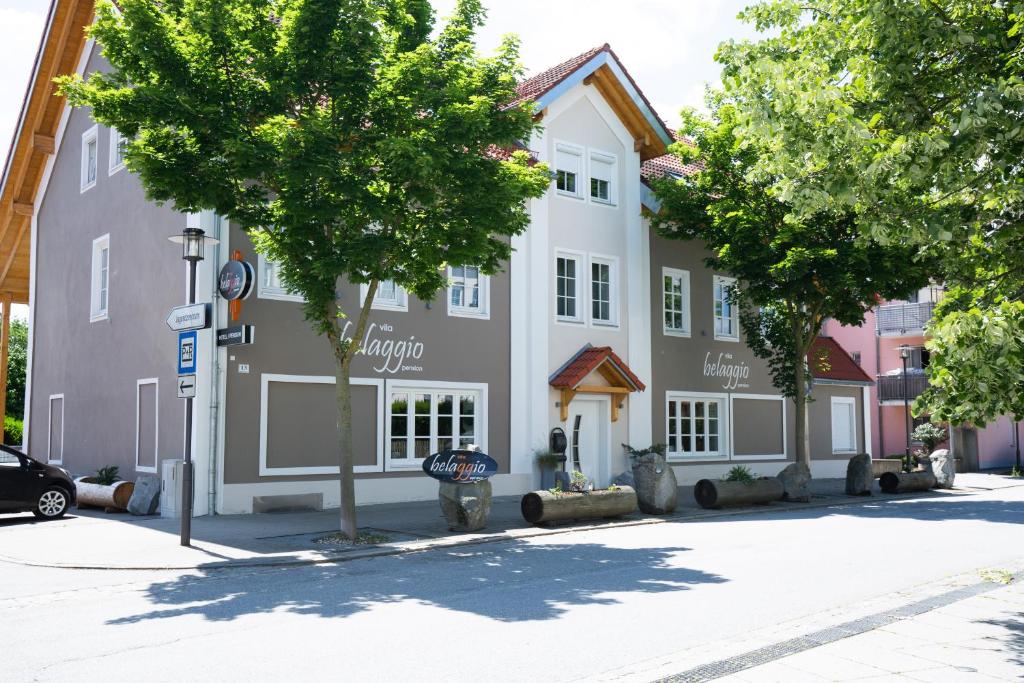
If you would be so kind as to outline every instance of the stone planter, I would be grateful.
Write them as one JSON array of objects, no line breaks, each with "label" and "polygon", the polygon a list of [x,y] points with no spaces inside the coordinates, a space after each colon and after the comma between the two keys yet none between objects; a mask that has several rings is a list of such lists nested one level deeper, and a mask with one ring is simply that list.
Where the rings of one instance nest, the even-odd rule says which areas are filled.
[{"label": "stone planter", "polygon": [[81,477],[75,480],[77,504],[80,505],[101,507],[107,510],[126,510],[134,490],[134,483],[126,481],[119,481],[109,486],[96,483],[92,477]]},{"label": "stone planter", "polygon": [[897,459],[874,459],[872,463],[873,474],[875,478],[879,478],[884,474],[888,472],[894,473],[898,473],[902,471],[902,462]]},{"label": "stone planter", "polygon": [[460,484],[446,482],[439,482],[439,501],[445,518],[451,531],[474,531],[483,529],[486,525],[491,505],[492,495],[492,487],[490,481],[485,480],[474,483]]},{"label": "stone planter", "polygon": [[521,511],[525,520],[532,524],[538,524],[558,521],[596,519],[616,517],[634,512],[637,508],[637,494],[631,487],[621,487],[615,490],[598,490],[580,493],[572,492],[553,493],[546,490],[530,492],[523,496],[521,503]]},{"label": "stone planter", "polygon": [[698,481],[694,489],[694,496],[696,501],[701,507],[709,509],[732,505],[765,504],[783,499],[784,489],[782,482],[776,478],[765,478],[747,482],[724,481],[705,479]]},{"label": "stone planter", "polygon": [[934,488],[936,484],[936,479],[932,471],[920,471],[922,472],[898,473],[887,472],[880,477],[879,484],[882,491],[886,493],[899,493],[917,491],[925,491]]},{"label": "stone planter", "polygon": [[668,465],[662,455],[655,453],[648,453],[632,459],[632,471],[639,508],[644,513],[657,515],[668,514],[676,509],[678,502],[678,484],[672,468]]}]

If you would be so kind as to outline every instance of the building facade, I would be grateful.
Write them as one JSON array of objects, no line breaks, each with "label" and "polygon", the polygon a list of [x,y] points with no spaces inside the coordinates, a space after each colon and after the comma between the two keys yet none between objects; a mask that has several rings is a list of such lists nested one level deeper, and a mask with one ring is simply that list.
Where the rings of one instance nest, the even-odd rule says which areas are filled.
[{"label": "building facade", "polygon": [[[370,326],[352,370],[358,504],[436,497],[436,484],[420,471],[423,457],[446,448],[477,444],[499,463],[495,494],[521,494],[539,485],[536,452],[547,448],[553,429],[567,434],[569,463],[601,487],[628,467],[623,444],[640,448],[663,442],[681,483],[722,475],[736,463],[773,475],[794,458],[794,407],[772,385],[765,365],[746,347],[728,292],[733,280],[704,266],[702,245],[663,239],[652,232],[648,217],[659,208],[643,178],[654,172],[675,172],[665,149],[673,137],[607,44],[523,82],[520,96],[533,101],[543,129],[524,145],[553,171],[547,195],[530,203],[531,225],[512,241],[513,254],[503,271],[488,277],[469,264],[449,268],[449,287],[426,302],[385,281],[376,295]],[[338,506],[333,360],[326,339],[316,336],[303,318],[301,298],[282,287],[275,265],[260,256],[240,227],[209,213],[184,215],[147,201],[137,179],[124,168],[119,134],[93,122],[87,109],[65,110],[35,200],[31,229],[31,319],[27,445],[30,453],[81,474],[115,463],[127,479],[138,473],[161,473],[163,463],[180,458],[185,438],[191,438],[196,471],[196,513],[240,513],[290,507]],[[810,413],[814,475],[841,476],[851,455],[870,450],[872,424],[865,410],[870,382],[834,344],[832,370],[818,372]],[[176,338],[163,323],[169,309],[185,300],[184,265],[167,237],[197,226],[221,241],[200,265],[196,300],[213,305],[213,327],[198,333],[195,429],[187,436],[175,387]],[[215,273],[237,252],[256,267],[257,283],[237,322],[255,326],[254,344],[218,348],[213,331],[230,325],[228,304],[216,294]],[[94,44],[86,42],[76,63],[80,74],[107,68]],[[353,283],[340,294],[355,314],[366,292]]]}]

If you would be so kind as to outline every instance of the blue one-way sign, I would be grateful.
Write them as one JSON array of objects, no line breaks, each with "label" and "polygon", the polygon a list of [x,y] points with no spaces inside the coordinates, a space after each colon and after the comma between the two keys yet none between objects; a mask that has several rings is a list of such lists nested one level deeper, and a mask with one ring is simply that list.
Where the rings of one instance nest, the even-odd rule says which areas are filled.
[{"label": "blue one-way sign", "polygon": [[196,373],[197,332],[193,330],[189,331],[178,332],[178,374],[180,375]]}]

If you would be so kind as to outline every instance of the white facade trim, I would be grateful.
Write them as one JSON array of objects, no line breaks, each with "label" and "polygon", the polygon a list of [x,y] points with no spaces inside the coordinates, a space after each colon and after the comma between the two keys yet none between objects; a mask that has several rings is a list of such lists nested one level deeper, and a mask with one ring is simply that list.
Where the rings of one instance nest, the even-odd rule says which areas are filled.
[{"label": "white facade trim", "polygon": [[490,276],[478,271],[478,298],[479,304],[476,308],[469,306],[457,306],[452,303],[452,294],[453,284],[452,266],[447,266],[447,274],[449,285],[445,290],[447,302],[447,314],[451,317],[458,317],[482,320],[490,320]]},{"label": "white facade trim", "polygon": [[[409,298],[407,291],[395,282],[396,300],[388,300],[380,297],[380,285],[384,281],[378,282],[378,288],[371,306],[371,310],[380,310],[398,312],[408,312]],[[364,303],[369,290],[369,284],[365,283],[360,283],[360,306]]]},{"label": "white facade trim", "polygon": [[[140,472],[157,473],[159,463],[159,378],[148,378],[136,380],[136,409],[135,432],[135,469]],[[140,443],[141,411],[141,388],[145,385],[155,385],[154,401],[155,399],[154,433],[154,466],[144,466],[140,464]]]},{"label": "white facade trim", "polygon": [[121,170],[125,168],[125,160],[122,158],[120,162],[116,162],[117,152],[120,140],[125,139],[116,128],[111,127],[109,130],[109,145],[108,168],[108,177],[114,175]]},{"label": "white facade trim", "polygon": [[[551,272],[556,281],[549,283],[555,325],[586,326],[589,318],[586,312],[589,302],[589,298],[585,284],[589,282],[589,278],[586,272],[587,256],[586,252],[562,247],[555,247],[552,262],[552,268]],[[575,277],[575,302],[576,316],[559,315],[558,311],[557,262],[560,259],[573,260],[576,264]]]},{"label": "white facade trim", "polygon": [[[588,146],[586,158],[587,178],[586,197],[588,202],[596,206],[601,206],[609,208],[618,208],[619,202],[619,197],[623,195],[619,187],[620,183],[619,162],[617,154]],[[609,165],[611,178],[609,184],[608,199],[595,198],[591,192],[590,182],[594,177],[595,163]],[[631,147],[625,146],[627,152]]]},{"label": "white facade trim", "polygon": [[306,299],[300,294],[292,294],[282,287],[272,287],[266,285],[266,281],[268,265],[270,263],[263,253],[257,254],[257,298],[273,300],[277,300],[300,303],[304,303]]},{"label": "white facade trim", "polygon": [[[718,436],[721,442],[717,451],[713,454],[701,455],[687,455],[681,450],[676,452],[666,451],[666,460],[672,463],[712,461],[727,461],[732,459],[732,445],[731,434],[732,415],[730,395],[726,393],[692,391],[670,390],[665,392],[665,418],[664,423],[665,443],[668,443],[669,425],[669,418],[668,403],[674,400],[684,399],[713,400],[720,401],[721,413],[718,417],[719,427]],[[695,434],[690,436],[695,439]]]},{"label": "white facade trim", "polygon": [[[109,319],[110,287],[110,234],[108,233],[96,238],[92,241],[90,283],[90,323]],[[103,288],[103,265],[101,259],[104,249],[107,254],[105,292]],[[101,293],[105,293],[107,299],[101,303]]]},{"label": "white facade trim", "polygon": [[[261,377],[259,440],[259,476],[284,476],[326,474],[339,475],[339,466],[269,467],[267,463],[269,392],[271,382],[317,384],[336,384],[335,376],[295,375],[264,373]],[[383,439],[385,430],[380,428],[384,423],[384,403],[385,397],[384,380],[373,378],[350,378],[351,386],[373,386],[377,388],[377,403],[376,410],[378,426],[377,435],[376,464],[372,465],[353,466],[354,473],[373,472],[381,472],[383,465]]]},{"label": "white facade trim", "polygon": [[[62,464],[63,458],[63,454],[65,427],[65,398],[63,393],[50,395],[48,402],[48,424],[47,447],[47,462],[50,464]],[[53,458],[52,430],[53,412],[53,402],[58,399],[60,400],[61,427],[60,450],[59,457]]]},{"label": "white facade trim", "polygon": [[[830,427],[832,451],[833,454],[855,454],[858,452],[857,445],[858,441],[857,436],[856,403],[856,398],[849,396],[832,396],[830,399]],[[848,448],[837,447],[843,444],[837,444],[836,438],[837,436],[834,429],[836,412],[838,406],[842,406],[841,410],[850,410],[850,414],[849,427],[851,431],[852,441],[852,448]]]},{"label": "white facade trim", "polygon": [[[737,460],[786,460],[788,456],[787,400],[784,396],[767,394],[732,393],[730,397],[729,413],[730,417],[730,458]],[[731,418],[734,414],[733,403],[736,399],[747,400],[777,401],[781,403],[782,411],[781,421],[782,425],[782,453],[767,454],[737,455],[735,451],[735,421]]]},{"label": "white facade trim", "polygon": [[[578,144],[556,139],[554,141],[555,155],[549,168],[553,169],[553,174],[551,187],[556,197],[580,202],[584,202],[586,197],[584,187],[588,173],[586,159],[586,148]],[[560,170],[558,162],[559,152],[576,158],[575,191],[561,190],[557,188],[557,174]],[[589,187],[585,191],[589,195]]]},{"label": "white facade trim", "polygon": [[734,330],[733,334],[720,333],[718,330],[717,321],[719,317],[726,320],[726,316],[718,316],[715,310],[715,305],[717,301],[715,294],[715,288],[720,285],[727,286],[731,288],[736,286],[737,278],[714,274],[712,282],[712,309],[714,340],[721,341],[739,342],[739,322],[738,309],[733,301],[729,303],[730,316],[727,317],[732,323]]},{"label": "white facade trim", "polygon": [[[620,329],[621,294],[622,290],[620,260],[618,256],[593,253],[589,253],[585,283],[585,287],[590,299],[587,310],[589,326],[610,329]],[[594,318],[593,311],[593,266],[596,264],[608,265],[610,277],[609,287],[610,293],[610,320],[606,321]]]},{"label": "white facade trim", "polygon": [[[665,336],[684,338],[691,338],[692,332],[692,303],[690,271],[685,269],[663,267],[660,285],[662,297],[661,303],[662,317],[662,331]],[[679,279],[681,284],[681,299],[682,309],[681,313],[683,329],[668,328],[663,316],[668,312],[665,307],[664,300],[667,293],[665,289],[665,278]]]},{"label": "white facade trim", "polygon": [[[94,124],[91,128],[87,129],[82,135],[81,139],[80,182],[80,192],[83,193],[89,190],[97,184],[99,175],[99,153],[98,124]],[[90,169],[88,150],[90,145],[94,145],[95,155],[95,168]],[[88,175],[91,169],[93,176],[92,180],[89,180]]]}]

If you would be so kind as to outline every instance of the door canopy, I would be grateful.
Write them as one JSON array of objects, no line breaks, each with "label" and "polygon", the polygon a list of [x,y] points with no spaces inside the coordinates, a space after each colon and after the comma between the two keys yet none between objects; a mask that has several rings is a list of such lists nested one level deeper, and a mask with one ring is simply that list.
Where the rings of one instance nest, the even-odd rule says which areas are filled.
[{"label": "door canopy", "polygon": [[[596,394],[606,394],[611,396],[611,421],[618,421],[620,402],[626,395],[635,391],[645,391],[645,385],[613,351],[610,347],[594,347],[588,344],[579,351],[549,378],[550,386],[561,391],[560,412],[562,422],[567,421],[569,405],[574,397],[579,393]],[[606,381],[608,385],[588,385],[583,383],[595,372]]]}]

